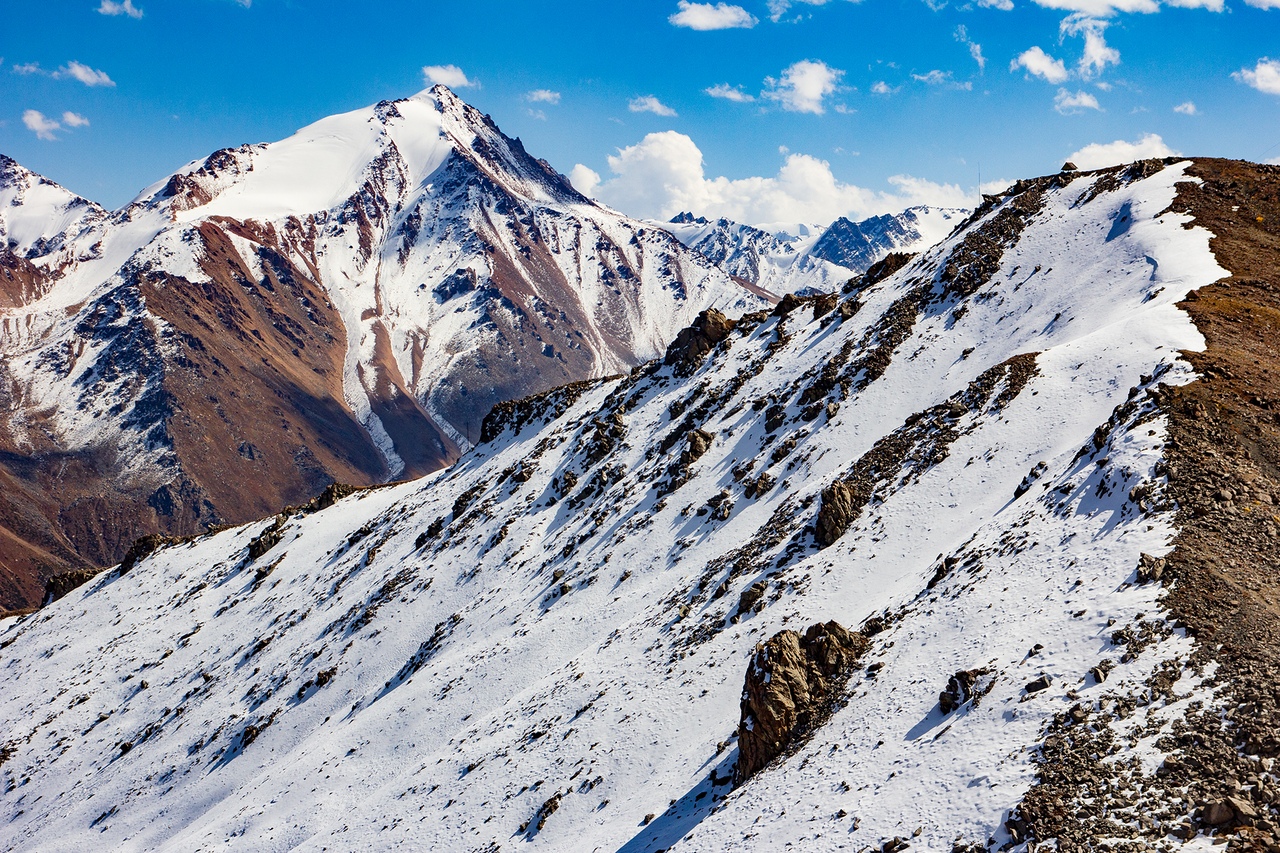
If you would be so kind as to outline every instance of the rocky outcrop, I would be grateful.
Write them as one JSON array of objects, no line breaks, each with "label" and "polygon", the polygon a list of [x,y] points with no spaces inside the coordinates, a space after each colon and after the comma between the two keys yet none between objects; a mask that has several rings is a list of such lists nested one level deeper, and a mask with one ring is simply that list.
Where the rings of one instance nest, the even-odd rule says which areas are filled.
[{"label": "rocky outcrop", "polygon": [[810,626],[803,636],[794,631],[785,630],[757,646],[745,679],[738,736],[739,755],[734,774],[735,784],[741,784],[792,745],[800,741],[827,718],[835,690],[868,647],[868,641],[863,634],[849,631],[834,621]]},{"label": "rocky outcrop", "polygon": [[83,585],[100,573],[103,569],[93,568],[84,568],[61,573],[53,576],[48,580],[43,605],[49,604],[60,599],[75,589]]},{"label": "rocky outcrop", "polygon": [[826,488],[822,494],[821,504],[815,525],[815,534],[819,545],[825,548],[835,543],[849,527],[858,511],[853,490],[843,482],[838,480]]},{"label": "rocky outcrop", "polygon": [[994,682],[989,669],[981,668],[956,672],[948,681],[947,688],[939,695],[939,705],[943,714],[949,714],[966,703],[980,699],[992,687]]},{"label": "rocky outcrop", "polygon": [[694,367],[703,360],[713,347],[723,341],[735,327],[736,323],[721,312],[713,308],[702,311],[691,326],[681,330],[667,350],[664,360],[666,364],[688,369]]}]

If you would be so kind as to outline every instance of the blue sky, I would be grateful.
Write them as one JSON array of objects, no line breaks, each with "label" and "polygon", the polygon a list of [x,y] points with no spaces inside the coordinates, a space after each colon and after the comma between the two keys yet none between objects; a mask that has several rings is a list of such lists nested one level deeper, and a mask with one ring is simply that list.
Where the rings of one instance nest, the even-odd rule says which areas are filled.
[{"label": "blue sky", "polygon": [[1280,61],[1280,7],[1278,0],[1182,0],[1177,8],[1155,0],[893,0],[709,3],[671,2],[332,2],[328,0],[51,0],[35,3],[6,0],[0,48],[0,152],[112,208],[188,161],[225,146],[278,139],[325,115],[416,92],[440,78],[579,185],[630,214],[663,216],[683,207],[760,222],[866,214],[906,203],[970,199],[978,184],[1054,171],[1066,157],[1085,148],[1085,160],[1164,151],[1263,160],[1280,157]]}]

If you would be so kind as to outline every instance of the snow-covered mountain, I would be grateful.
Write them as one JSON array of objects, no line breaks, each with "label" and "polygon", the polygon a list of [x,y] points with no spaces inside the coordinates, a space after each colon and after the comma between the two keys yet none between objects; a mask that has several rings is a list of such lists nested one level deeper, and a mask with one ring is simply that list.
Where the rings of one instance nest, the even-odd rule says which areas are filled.
[{"label": "snow-covered mountain", "polygon": [[709,306],[735,314],[769,304],[768,294],[734,279],[660,230],[596,205],[446,88],[437,87],[413,97],[323,119],[283,141],[222,150],[156,183],[123,210],[108,212],[7,160],[0,161],[0,424],[9,471],[35,493],[62,490],[49,509],[26,520],[5,516],[26,567],[1,579],[0,605],[36,595],[32,580],[73,553],[91,564],[116,561],[139,532],[193,533],[211,522],[248,520],[309,499],[334,480],[364,485],[439,469],[476,441],[483,417],[495,403],[574,381],[620,373],[662,352],[676,332]]},{"label": "snow-covered mountain", "polygon": [[760,228],[722,218],[714,221],[685,212],[660,226],[670,230],[683,243],[737,277],[775,293],[812,294],[837,291],[850,279],[861,274],[891,252],[918,252],[940,241],[968,214],[967,210],[918,206],[894,215],[881,215],[855,223],[843,217],[825,228],[806,224]]},{"label": "snow-covered mountain", "polygon": [[[1274,398],[1250,356],[1198,376],[1186,359],[1222,356],[1217,340],[1270,322],[1226,297],[1270,300],[1252,267],[1278,207],[1263,205],[1257,170],[1219,180],[1212,165],[1150,161],[1132,167],[1019,182],[936,246],[886,277],[864,279],[852,297],[823,296],[730,320],[711,310],[678,337],[665,358],[621,378],[584,382],[494,409],[478,446],[447,471],[162,548],[92,580],[36,614],[0,624],[0,827],[12,849],[596,851],[983,850],[1053,841],[1055,849],[1166,849],[1208,832],[1271,833],[1274,743],[1256,723],[1277,713],[1263,632],[1243,628],[1266,616],[1275,579],[1261,570],[1216,582],[1227,556],[1212,532],[1257,525],[1238,547],[1267,542],[1261,496],[1272,499],[1277,429],[1263,406]],[[1229,289],[1211,244],[1251,279]],[[1229,650],[1248,642],[1250,677],[1237,680]],[[1260,412],[1246,436],[1219,405]],[[1233,389],[1248,381],[1256,406]]]}]

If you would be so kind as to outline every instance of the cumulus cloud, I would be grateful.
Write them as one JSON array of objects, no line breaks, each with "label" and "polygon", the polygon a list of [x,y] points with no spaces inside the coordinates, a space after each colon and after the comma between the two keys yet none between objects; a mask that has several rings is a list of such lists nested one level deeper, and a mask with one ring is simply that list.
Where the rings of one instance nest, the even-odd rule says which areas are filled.
[{"label": "cumulus cloud", "polygon": [[1185,115],[1193,116],[1198,114],[1198,109],[1194,102],[1188,101],[1174,107],[1174,112]]},{"label": "cumulus cloud", "polygon": [[[806,5],[821,6],[826,4],[829,0],[769,0],[768,5],[771,20],[776,22],[780,20],[785,13],[794,5],[801,4]],[[858,2],[858,0],[853,0],[853,2]]]},{"label": "cumulus cloud", "polygon": [[143,11],[135,6],[131,0],[124,0],[123,4],[113,0],[103,0],[97,10],[101,14],[111,16],[116,16],[125,15],[134,19],[141,19],[143,16]]},{"label": "cumulus cloud", "polygon": [[25,76],[33,74],[44,73],[43,70],[38,63],[16,64],[12,69],[14,73]]},{"label": "cumulus cloud", "polygon": [[1232,74],[1233,78],[1264,93],[1280,95],[1280,60],[1274,60],[1264,57],[1257,62],[1256,66],[1252,69],[1245,68]]},{"label": "cumulus cloud", "polygon": [[633,216],[666,219],[684,210],[712,217],[726,217],[747,223],[828,222],[843,216],[858,219],[919,204],[971,206],[973,195],[959,187],[901,175],[889,179],[891,190],[877,191],[838,181],[827,162],[806,154],[790,153],[776,176],[735,179],[706,176],[702,152],[689,136],[673,131],[649,134],[640,142],[608,158],[611,177],[606,181],[586,166],[576,166],[569,177],[577,189]]},{"label": "cumulus cloud", "polygon": [[471,87],[475,85],[474,81],[470,80],[461,68],[456,65],[450,64],[448,65],[429,65],[422,68],[423,79],[426,83],[434,85],[438,84],[446,86],[452,89]]},{"label": "cumulus cloud", "polygon": [[700,31],[708,31],[738,28],[753,28],[759,20],[740,6],[720,2],[715,4],[690,2],[686,0],[678,0],[678,11],[670,16],[668,20],[673,25]]},{"label": "cumulus cloud", "polygon": [[537,89],[526,93],[525,99],[532,103],[545,103],[555,105],[560,103],[561,99],[561,93],[547,89]]},{"label": "cumulus cloud", "polygon": [[646,95],[634,98],[628,104],[628,109],[634,113],[651,113],[665,117],[676,117],[678,112],[662,103],[655,95]]},{"label": "cumulus cloud", "polygon": [[998,9],[1002,11],[1011,11],[1014,7],[1012,0],[978,0],[978,5],[981,7]]},{"label": "cumulus cloud", "polygon": [[762,97],[777,102],[787,111],[822,115],[825,111],[824,100],[837,90],[838,82],[845,72],[828,66],[822,61],[802,60],[784,69],[779,79],[766,78]]},{"label": "cumulus cloud", "polygon": [[1011,72],[1022,68],[1030,75],[1038,77],[1052,84],[1059,84],[1065,81],[1069,75],[1062,60],[1056,59],[1049,55],[1039,46],[1033,46],[1014,59],[1010,67]]},{"label": "cumulus cloud", "polygon": [[91,124],[88,119],[76,113],[69,111],[65,111],[62,117],[62,123],[71,128],[87,127]]},{"label": "cumulus cloud", "polygon": [[29,109],[23,112],[23,122],[27,129],[35,133],[38,139],[50,141],[56,140],[55,132],[62,129],[61,123],[45,116],[40,111]]},{"label": "cumulus cloud", "polygon": [[1179,153],[1168,146],[1158,134],[1150,133],[1133,142],[1121,140],[1103,144],[1099,143],[1090,144],[1070,155],[1067,159],[1074,163],[1082,169],[1094,169],[1131,162],[1143,159],[1175,156]]},{"label": "cumulus cloud", "polygon": [[871,86],[870,90],[873,94],[884,95],[892,94],[898,90],[890,86],[884,81],[878,81]]},{"label": "cumulus cloud", "polygon": [[745,92],[739,87],[733,87],[728,84],[718,84],[703,91],[712,97],[740,103],[754,102],[757,98]]},{"label": "cumulus cloud", "polygon": [[574,188],[584,195],[594,197],[597,189],[601,183],[601,177],[597,172],[582,164],[576,164],[569,174],[569,179]]},{"label": "cumulus cloud", "polygon": [[87,86],[92,87],[104,86],[112,88],[116,85],[104,71],[94,69],[77,61],[72,61],[50,75],[55,79],[64,79],[69,78],[77,80]]},{"label": "cumulus cloud", "polygon": [[1063,114],[1069,114],[1078,113],[1085,109],[1102,110],[1096,97],[1086,91],[1080,91],[1073,93],[1066,89],[1060,89],[1055,98],[1055,110]]},{"label": "cumulus cloud", "polygon": [[1085,43],[1083,54],[1078,66],[1081,77],[1089,79],[1105,70],[1108,65],[1118,65],[1120,61],[1119,51],[1109,46],[1104,38],[1108,22],[1080,15],[1073,15],[1064,20],[1060,27],[1063,36],[1083,36]]},{"label": "cumulus cloud", "polygon": [[1245,0],[1246,4],[1256,8],[1267,9],[1280,8],[1280,0]]}]

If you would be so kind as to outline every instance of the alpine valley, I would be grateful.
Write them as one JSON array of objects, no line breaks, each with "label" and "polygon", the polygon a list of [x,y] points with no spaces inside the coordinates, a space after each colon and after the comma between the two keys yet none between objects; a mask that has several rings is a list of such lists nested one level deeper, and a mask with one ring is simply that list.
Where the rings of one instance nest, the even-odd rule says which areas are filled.
[{"label": "alpine valley", "polygon": [[[0,840],[11,850],[837,851],[1280,850],[1280,560],[1280,355],[1280,167],[1181,157],[1020,180],[970,213],[926,211],[797,236],[686,217],[663,228],[594,204],[442,88],[322,122],[281,143],[223,151],[157,184],[122,211],[107,213],[6,161],[4,367],[8,549],[74,567],[126,553],[118,567],[55,575],[44,608],[0,621]],[[919,252],[851,254],[869,234],[901,231],[915,217]],[[784,271],[784,254],[833,266],[807,284]],[[137,512],[169,535],[123,541]]]}]

